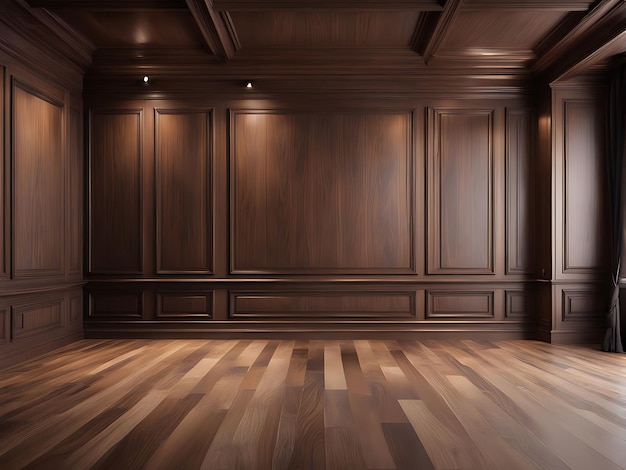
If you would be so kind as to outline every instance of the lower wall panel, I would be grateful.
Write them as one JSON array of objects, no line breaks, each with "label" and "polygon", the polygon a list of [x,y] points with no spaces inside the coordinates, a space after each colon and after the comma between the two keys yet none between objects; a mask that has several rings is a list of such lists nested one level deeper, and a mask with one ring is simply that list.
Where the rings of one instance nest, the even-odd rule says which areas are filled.
[{"label": "lower wall panel", "polygon": [[532,283],[488,284],[386,284],[355,281],[351,283],[275,281],[240,282],[161,282],[136,280],[132,283],[93,281],[87,285],[85,299],[85,333],[87,337],[211,337],[219,334],[262,336],[340,336],[405,337],[506,338],[534,337],[537,288]]},{"label": "lower wall panel", "polygon": [[40,293],[36,292],[25,293],[0,297],[0,368],[8,367],[22,361],[36,356],[83,337],[82,297],[83,293],[81,285],[73,286]]}]

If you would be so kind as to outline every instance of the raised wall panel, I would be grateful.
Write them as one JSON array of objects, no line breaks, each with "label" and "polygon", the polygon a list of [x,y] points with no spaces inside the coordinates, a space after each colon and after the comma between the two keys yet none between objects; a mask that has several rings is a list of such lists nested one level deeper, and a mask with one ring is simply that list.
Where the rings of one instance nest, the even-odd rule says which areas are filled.
[{"label": "raised wall panel", "polygon": [[124,292],[106,291],[90,291],[89,296],[88,315],[91,317],[138,318],[142,318],[143,308],[143,293],[140,291]]},{"label": "raised wall panel", "polygon": [[90,272],[95,273],[140,273],[142,269],[142,221],[141,148],[142,110],[97,110],[91,112],[90,170]]},{"label": "raised wall panel", "polygon": [[64,326],[64,297],[54,297],[47,299],[38,301],[31,303],[17,305],[12,307],[12,339],[15,340],[39,334],[49,330],[60,329]]},{"label": "raised wall panel", "polygon": [[533,211],[533,173],[531,147],[531,116],[529,112],[521,110],[507,109],[506,114],[506,225],[506,274],[528,274],[534,272],[537,255],[535,248],[536,229],[535,224],[536,215]]},{"label": "raised wall panel", "polygon": [[64,104],[41,91],[33,89],[14,79],[12,91],[13,179],[13,274],[15,278],[26,278],[50,276],[63,276],[65,267],[65,139]]},{"label": "raised wall panel", "polygon": [[180,110],[167,110],[157,109],[155,116],[156,169],[157,239],[157,273],[209,273],[212,269],[212,212],[211,155],[212,142],[211,133],[211,113]]},{"label": "raised wall panel", "polygon": [[82,111],[71,107],[70,114],[70,135],[69,152],[70,179],[68,188],[69,194],[69,232],[68,261],[68,270],[69,274],[82,274],[83,238],[82,222],[83,204],[83,126]]},{"label": "raised wall panel", "polygon": [[8,140],[5,135],[5,114],[7,110],[7,105],[5,97],[6,75],[6,68],[0,64],[0,278],[8,276],[6,248],[6,239],[8,223],[5,218],[5,198],[5,169],[7,164],[6,159],[8,155],[5,153],[8,145]]},{"label": "raised wall panel", "polygon": [[330,292],[326,291],[288,292],[283,291],[261,292],[234,292],[230,294],[230,317],[235,318],[264,318],[289,317],[315,319],[348,317],[353,318],[378,318],[382,319],[397,318],[416,318],[416,292]]},{"label": "raised wall panel", "polygon": [[234,111],[231,115],[231,271],[235,273],[251,272],[264,273],[414,273],[413,218],[412,114],[405,112],[386,112],[364,111],[325,113],[247,111]]},{"label": "raised wall panel", "polygon": [[593,273],[607,270],[607,259],[609,211],[607,200],[603,139],[604,133],[602,107],[591,101],[582,101],[565,99],[562,104],[563,120],[563,216],[563,264],[562,268],[564,273]]},{"label": "raised wall panel", "polygon": [[429,112],[429,130],[430,144],[428,194],[429,201],[428,258],[428,273],[433,274],[494,274],[493,219],[493,110],[480,110],[434,109]]},{"label": "raised wall panel", "polygon": [[427,298],[426,319],[450,319],[469,318],[482,319],[494,317],[494,291],[427,291]]},{"label": "raised wall panel", "polygon": [[212,317],[213,305],[213,296],[211,292],[158,292],[157,297],[156,318],[163,318],[179,319],[189,317],[200,319],[209,319]]},{"label": "raised wall panel", "polygon": [[562,322],[579,321],[596,321],[605,316],[608,303],[606,292],[602,292],[597,290],[583,289],[570,289],[564,288],[562,291]]},{"label": "raised wall panel", "polygon": [[536,314],[536,300],[534,294],[523,290],[507,290],[505,292],[505,318],[515,320],[526,318]]}]

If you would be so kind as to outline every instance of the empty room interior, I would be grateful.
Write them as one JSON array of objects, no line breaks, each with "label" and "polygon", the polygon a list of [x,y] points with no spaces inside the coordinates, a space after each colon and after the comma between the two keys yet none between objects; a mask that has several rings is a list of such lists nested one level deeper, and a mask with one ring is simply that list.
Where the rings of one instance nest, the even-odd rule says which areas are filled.
[{"label": "empty room interior", "polygon": [[626,1],[617,0],[0,0],[0,469],[172,468],[239,469],[626,469],[626,371],[624,315],[619,308],[626,173]]}]

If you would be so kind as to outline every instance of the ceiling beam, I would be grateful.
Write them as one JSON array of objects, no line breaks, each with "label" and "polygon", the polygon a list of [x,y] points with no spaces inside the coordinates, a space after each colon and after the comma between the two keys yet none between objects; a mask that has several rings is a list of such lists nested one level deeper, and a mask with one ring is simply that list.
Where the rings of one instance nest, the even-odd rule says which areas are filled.
[{"label": "ceiling beam", "polygon": [[370,11],[375,10],[396,10],[419,11],[441,11],[441,7],[437,0],[321,0],[214,0],[213,3],[214,8],[219,11],[283,11],[306,10],[366,10]]},{"label": "ceiling beam", "polygon": [[153,9],[178,9],[185,8],[185,4],[183,0],[26,0],[31,7],[38,8],[38,7],[50,9],[65,8],[78,8],[90,10],[108,11],[121,10],[127,11]]},{"label": "ceiling beam", "polygon": [[571,77],[601,60],[626,51],[626,3],[622,0],[601,0],[569,33],[539,58],[532,68],[532,72],[536,75],[542,75],[550,82]]},{"label": "ceiling beam", "polygon": [[[437,51],[440,47],[449,32],[452,25],[459,14],[464,0],[447,0],[441,12],[438,16],[436,23],[430,35],[421,48],[416,43],[414,48],[423,56],[424,63],[428,64]],[[418,22],[418,29],[424,26],[421,22]],[[420,32],[416,31],[413,37],[418,37]]]},{"label": "ceiling beam", "polygon": [[230,59],[239,48],[239,42],[233,25],[227,12],[221,14],[214,9],[210,0],[185,0],[187,5],[199,28],[208,47],[219,62],[225,62]]},{"label": "ceiling beam", "polygon": [[544,11],[587,11],[595,2],[592,0],[472,0],[472,2],[465,5],[463,10],[468,11],[493,10],[510,10],[521,11],[525,10]]}]

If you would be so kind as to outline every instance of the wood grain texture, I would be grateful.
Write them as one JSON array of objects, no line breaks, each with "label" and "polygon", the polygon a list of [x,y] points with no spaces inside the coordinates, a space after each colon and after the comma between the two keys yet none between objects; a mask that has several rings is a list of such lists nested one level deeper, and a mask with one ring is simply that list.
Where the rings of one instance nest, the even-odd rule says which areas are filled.
[{"label": "wood grain texture", "polygon": [[340,46],[363,47],[369,46],[386,47],[400,47],[410,43],[420,12],[410,11],[334,11],[328,10],[316,11],[232,12],[231,17],[237,29],[242,48],[294,47],[311,47]]},{"label": "wood grain texture", "polygon": [[142,126],[142,110],[115,110],[109,111],[91,110],[90,149],[90,257],[89,270],[93,273],[138,273],[142,271],[142,186],[141,182]]},{"label": "wood grain texture", "polygon": [[562,103],[563,109],[563,147],[564,171],[563,175],[564,193],[563,272],[597,272],[607,268],[607,251],[608,213],[607,192],[599,189],[605,187],[604,141],[602,109],[591,101],[566,100]]},{"label": "wood grain texture", "polygon": [[416,469],[479,468],[619,469],[626,459],[625,358],[578,346],[559,346],[531,341],[476,342],[472,341],[270,341],[84,340],[0,372],[0,465],[4,468],[206,468]]},{"label": "wood grain texture", "polygon": [[234,111],[231,116],[231,270],[236,273],[249,272],[263,273],[332,272],[375,273],[410,273],[414,271],[413,250],[412,172],[411,115],[404,113],[380,113],[368,112],[309,114],[293,112]]},{"label": "wood grain texture", "polygon": [[68,193],[69,203],[68,218],[69,228],[66,236],[67,244],[68,265],[67,269],[68,274],[82,276],[83,258],[83,206],[84,184],[84,174],[83,115],[82,110],[71,108],[69,123],[70,127],[69,158],[69,174]]},{"label": "wood grain texture", "polygon": [[230,302],[230,318],[283,318],[287,317],[302,318],[339,318],[343,317],[356,318],[416,318],[415,292],[334,292],[322,291],[292,292],[288,291],[256,292],[241,292],[231,291]]},{"label": "wood grain texture", "polygon": [[157,242],[157,273],[163,274],[182,273],[210,273],[212,269],[212,184],[211,180],[212,154],[211,113],[179,110],[155,109],[155,118],[156,174]]},{"label": "wood grain texture", "polygon": [[531,127],[532,117],[527,110],[506,109],[505,145],[506,185],[506,238],[507,242],[506,251],[506,274],[526,274],[534,272],[537,261],[535,239],[536,221],[534,171],[532,156],[532,140]]},{"label": "wood grain texture", "polygon": [[458,110],[432,109],[429,113],[429,154],[428,197],[429,209],[428,272],[432,274],[494,274],[493,206],[494,169],[493,142],[493,110]]},{"label": "wood grain texture", "polygon": [[12,119],[13,141],[13,275],[17,278],[47,277],[52,276],[63,277],[65,272],[65,169],[66,162],[65,143],[65,108],[63,103],[43,92],[13,81],[13,108]]}]

